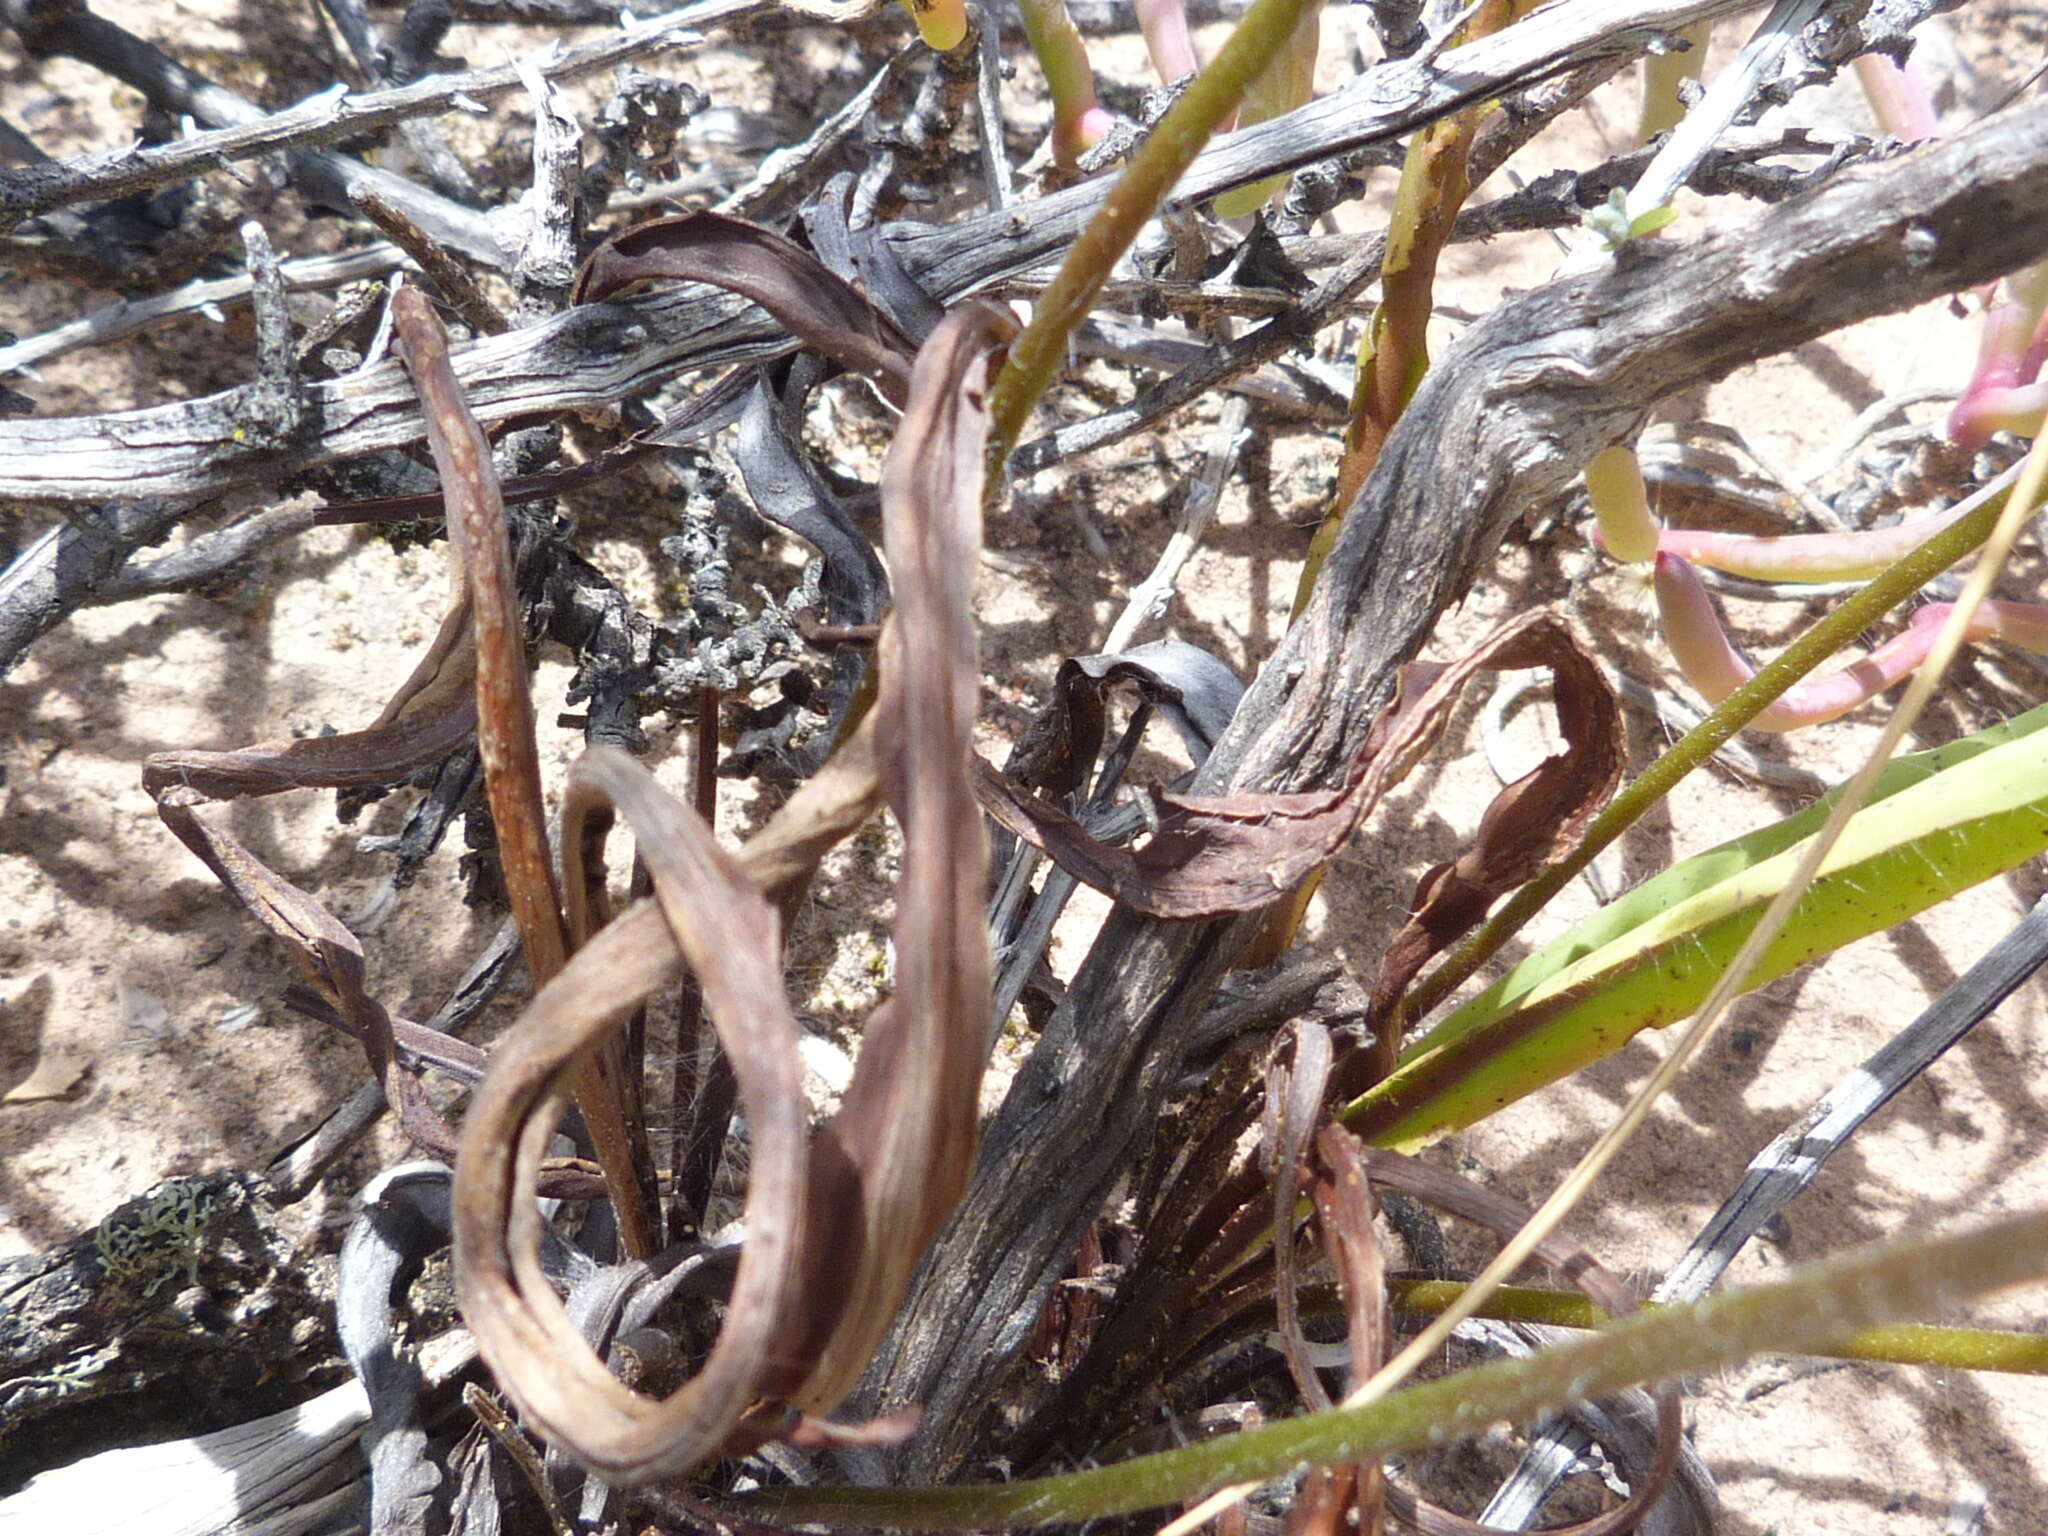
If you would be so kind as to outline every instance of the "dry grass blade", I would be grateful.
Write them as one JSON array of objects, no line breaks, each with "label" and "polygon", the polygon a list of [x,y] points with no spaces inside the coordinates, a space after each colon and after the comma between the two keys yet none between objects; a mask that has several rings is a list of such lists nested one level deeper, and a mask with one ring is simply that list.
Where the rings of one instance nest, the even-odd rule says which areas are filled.
[{"label": "dry grass blade", "polygon": [[398,350],[422,399],[429,443],[447,498],[449,538],[470,585],[475,640],[479,739],[507,891],[535,981],[544,982],[560,969],[567,951],[552,860],[548,850],[523,633],[504,507],[487,441],[467,406],[449,360],[446,332],[425,296],[409,286],[394,293],[391,301]]},{"label": "dry grass blade", "polygon": [[452,600],[435,640],[373,724],[359,732],[259,744],[225,751],[175,750],[153,754],[145,761],[142,780],[167,828],[201,859],[265,929],[282,942],[321,1005],[321,1015],[362,1042],[372,1069],[414,1141],[424,1149],[446,1157],[453,1149],[454,1134],[395,1056],[393,1020],[363,989],[363,956],[355,936],[316,900],[269,869],[233,839],[207,826],[196,813],[200,803],[262,796],[307,788],[348,788],[387,784],[448,755],[469,740],[475,724],[474,653],[470,640],[467,584],[457,570]]},{"label": "dry grass blade", "polygon": [[[392,1022],[385,1009],[365,992],[363,952],[353,934],[307,893],[279,877],[230,837],[206,826],[196,814],[197,792],[181,787],[166,789],[153,785],[161,820],[218,878],[266,930],[282,942],[297,968],[340,1025],[363,1045],[372,1069],[413,1140],[432,1154],[446,1158],[453,1149],[454,1135],[413,1076],[397,1059]],[[274,778],[275,768],[260,762],[253,771],[264,784]]]},{"label": "dry grass blade", "polygon": [[457,568],[454,598],[432,645],[372,725],[359,732],[264,743],[228,751],[176,750],[152,754],[144,766],[144,788],[161,802],[173,788],[213,800],[252,797],[311,787],[350,788],[388,784],[451,753],[468,741],[475,727],[475,661],[466,584]]},{"label": "dry grass blade", "polygon": [[1296,1021],[1283,1035],[1268,1068],[1265,1139],[1272,1161],[1275,1282],[1278,1330],[1284,1355],[1301,1397],[1312,1411],[1328,1407],[1331,1402],[1311,1362],[1306,1340],[1301,1331],[1294,1235],[1304,1160],[1323,1104],[1334,1055],[1329,1032],[1317,1023]]},{"label": "dry grass blade", "polygon": [[[1375,1231],[1376,1206],[1362,1145],[1339,1126],[1328,1126],[1317,1136],[1316,1151],[1321,1172],[1311,1188],[1324,1250],[1337,1272],[1345,1304],[1350,1372],[1355,1379],[1367,1378],[1380,1367],[1392,1336],[1383,1253]],[[1360,1464],[1357,1494],[1360,1536],[1371,1536],[1384,1525],[1383,1509],[1388,1489],[1384,1469],[1376,1461]]]},{"label": "dry grass blade", "polygon": [[870,377],[899,406],[906,397],[916,345],[866,297],[809,253],[781,235],[715,213],[703,212],[646,222],[602,245],[584,264],[570,298],[576,304],[600,302],[641,280],[691,280],[724,288],[753,301],[803,341],[845,367]]},{"label": "dry grass blade", "polygon": [[[413,288],[399,288],[391,298],[398,350],[421,397],[429,444],[443,483],[450,541],[468,581],[473,626],[478,741],[505,888],[534,982],[541,986],[562,969],[568,944],[546,832],[524,634],[504,504],[488,442],[468,406],[449,359],[446,333],[427,298]],[[610,1042],[578,1065],[574,1093],[610,1188],[623,1245],[631,1256],[645,1258],[656,1248],[652,1168],[644,1137],[633,1135],[631,1074],[619,1045]]]}]

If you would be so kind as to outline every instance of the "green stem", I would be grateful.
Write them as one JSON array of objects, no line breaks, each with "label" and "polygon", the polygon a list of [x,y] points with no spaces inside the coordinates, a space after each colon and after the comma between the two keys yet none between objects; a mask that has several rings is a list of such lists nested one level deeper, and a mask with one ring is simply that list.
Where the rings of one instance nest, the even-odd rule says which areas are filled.
[{"label": "green stem", "polygon": [[1010,349],[1008,361],[991,391],[992,457],[999,464],[1009,457],[1030,414],[1056,375],[1072,332],[1087,315],[1113,267],[1222,122],[1235,110],[1248,83],[1268,66],[1286,44],[1309,0],[1255,0],[1219,53],[1145,139],[1096,214],[1079,234],[1051,283],[1039,299],[1032,320]]},{"label": "green stem", "polygon": [[[1870,1329],[1845,1342],[1807,1352],[1819,1357],[1945,1369],[1979,1370],[2028,1375],[2048,1375],[2048,1335],[1991,1330],[1905,1324]],[[1607,1316],[1589,1299],[1577,1293],[1530,1287],[1501,1287],[1475,1315],[1495,1320],[1591,1330],[1603,1327]],[[1441,1312],[1465,1291],[1463,1282],[1396,1279],[1388,1281],[1391,1304],[1407,1311],[1430,1315]]]},{"label": "green stem", "polygon": [[1093,145],[1110,125],[1110,119],[1101,112],[1086,48],[1063,0],[1019,0],[1018,9],[1030,46],[1040,62],[1054,106],[1053,143],[1055,165],[1072,173],[1082,152]]},{"label": "green stem", "polygon": [[1404,1019],[1420,1019],[1472,975],[1566,884],[1673,788],[1788,689],[1931,580],[1987,539],[2010,490],[1987,499],[1977,510],[1919,546],[1815,624],[1727,699],[1621,792],[1592,823],[1580,845],[1568,857],[1525,886],[1402,1001]]},{"label": "green stem", "polygon": [[1450,1375],[1355,1409],[1331,1409],[1179,1449],[1067,1475],[1004,1484],[898,1488],[788,1488],[732,1500],[734,1511],[780,1522],[820,1522],[842,1527],[942,1530],[1075,1523],[1193,1501],[1230,1484],[1266,1481],[1306,1465],[1341,1464],[1419,1448],[1655,1380],[1714,1371],[1762,1352],[1799,1352],[1903,1318],[1931,1313],[1964,1297],[2037,1279],[2048,1266],[2048,1212],[2037,1212],[1976,1231],[1870,1249],[1801,1269],[1777,1285],[1727,1293],[1691,1305],[1645,1312],[1527,1359],[1495,1363]]}]

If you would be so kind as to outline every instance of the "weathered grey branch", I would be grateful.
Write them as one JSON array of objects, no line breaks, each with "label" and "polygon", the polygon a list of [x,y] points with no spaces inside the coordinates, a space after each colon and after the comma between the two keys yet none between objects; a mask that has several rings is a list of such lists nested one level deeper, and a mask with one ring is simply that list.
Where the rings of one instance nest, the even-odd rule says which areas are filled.
[{"label": "weathered grey branch", "polygon": [[[402,31],[399,47],[387,47],[368,16],[364,0],[321,0],[321,6],[350,51],[367,87],[386,88],[407,84],[423,70]],[[482,200],[472,177],[450,147],[439,123],[412,119],[398,126],[399,136],[419,163],[423,175],[437,193],[472,204]],[[433,43],[438,43],[450,20],[443,12]]]},{"label": "weathered grey branch", "polygon": [[[0,348],[0,376],[26,369],[77,348],[114,342],[166,319],[247,298],[253,281],[248,273],[198,280],[148,298],[118,301],[39,334]],[[298,292],[324,289],[384,274],[403,264],[405,258],[392,244],[380,242],[349,251],[288,259],[278,263],[278,273],[287,291]]]},{"label": "weathered grey branch", "polygon": [[[1443,608],[1463,593],[1517,511],[1560,492],[1594,450],[1630,435],[1654,401],[1872,315],[1904,308],[2015,269],[2048,252],[2048,227],[2035,215],[2048,199],[2048,103],[2000,114],[1962,135],[1879,166],[1854,168],[1821,189],[1690,244],[1636,243],[1616,261],[1514,298],[1466,332],[1425,379],[1348,517],[1307,611],[1260,674],[1197,782],[1201,789],[1311,789],[1343,782],[1400,663],[1417,652]],[[926,1430],[906,1456],[910,1477],[944,1477],[959,1461],[993,1380],[1025,1338],[1041,1296],[1165,1100],[1193,1021],[1260,918],[1174,925],[1114,912],[991,1127],[967,1201],[923,1272],[864,1406],[922,1401]]]},{"label": "weathered grey branch", "polygon": [[[395,362],[307,388],[309,414],[325,429],[297,449],[263,450],[236,440],[241,391],[112,415],[9,423],[0,436],[0,495],[61,499],[216,492],[237,485],[272,483],[325,462],[417,441],[423,430],[415,397]],[[1228,135],[1197,160],[1176,194],[1183,203],[1403,133],[1471,100],[1490,98],[1591,60],[1637,52],[1643,38],[1737,8],[1738,0],[1588,0],[1531,16],[1514,28],[1444,55],[1428,69],[1401,62],[1371,70],[1340,92],[1283,117]],[[684,286],[564,315],[553,322],[474,345],[456,357],[457,372],[481,421],[492,423],[515,417],[609,403],[655,388],[685,369],[771,354],[788,344],[758,311],[701,287]],[[1109,183],[1098,179],[1036,201],[943,227],[903,226],[889,232],[903,268],[935,296],[948,302],[1061,253],[1107,193]]]},{"label": "weathered grey branch", "polygon": [[513,274],[521,318],[530,321],[559,311],[567,302],[576,273],[581,222],[579,195],[583,156],[581,129],[562,103],[561,94],[529,60],[517,66],[534,103],[533,184],[521,203],[529,224]]},{"label": "weathered grey branch", "polygon": [[[1735,129],[1695,171],[1690,184],[1703,193],[1730,192],[1773,200],[1802,189],[1866,146],[1863,140],[1830,143],[1796,127],[1783,133]],[[152,325],[210,305],[226,305],[248,297],[250,278],[241,274],[195,281],[151,298],[120,301],[0,349],[0,376],[28,368],[80,347],[112,343]],[[1651,150],[1639,149],[1580,173],[1559,171],[1462,213],[1453,240],[1482,239],[1501,233],[1561,227],[1648,162]],[[385,274],[409,259],[390,243],[381,242],[352,251],[282,260],[278,270],[290,292],[316,290]],[[804,145],[769,156],[782,173],[818,144],[835,144],[872,102],[873,93],[900,71],[908,52],[894,56],[848,104],[861,112],[832,115]],[[1212,365],[1224,360],[1209,345],[1154,336],[1146,345],[1183,350],[1184,356],[1141,355],[1098,337],[1093,347],[1085,335],[1077,345],[1082,354],[1106,356],[1137,366],[1183,368],[1202,360]],[[1303,268],[1334,266],[1359,254],[1355,236],[1308,236],[1281,240],[1283,254]],[[1176,380],[1175,403],[1247,373],[1262,361],[1246,353],[1239,372],[1235,352],[1228,354],[1234,370],[1196,388]],[[1246,392],[1297,411],[1315,394],[1278,387],[1269,379]],[[1802,171],[1773,163],[1780,154],[1826,156],[1821,168]],[[744,188],[719,209],[753,217]],[[1327,402],[1341,412],[1348,397],[1348,381]],[[1048,266],[1005,281],[1029,281],[1055,270]],[[780,187],[786,177],[779,173],[750,187]],[[480,333],[495,333],[503,326],[471,322]],[[1371,267],[1356,286],[1368,284],[1378,269]],[[1125,329],[1106,322],[1104,335]]]},{"label": "weathered grey branch", "polygon": [[[175,120],[187,117],[211,129],[265,131],[272,118],[255,104],[188,69],[150,43],[90,11],[83,4],[39,5],[32,0],[0,0],[0,21],[14,27],[32,56],[68,55],[131,86]],[[496,266],[504,257],[482,214],[389,172],[335,152],[294,146],[285,151],[291,177],[314,202],[334,208],[348,209],[360,189],[375,188],[439,241]],[[45,195],[64,191],[58,202],[78,200],[68,192],[73,184],[62,166],[37,166],[14,176],[30,176]],[[0,227],[12,227],[15,218],[8,213],[16,188],[0,179]],[[132,150],[101,157],[99,164],[122,165],[126,155],[156,153]],[[210,166],[187,166],[174,180],[196,174]]]},{"label": "weathered grey branch", "polygon": [[[168,145],[92,152],[72,159],[0,173],[0,231],[42,211],[80,201],[116,197],[205,173],[224,163],[288,149],[311,148],[383,129],[422,115],[454,109],[462,98],[481,101],[521,88],[518,65],[503,65],[452,75],[436,75],[390,90],[353,94],[338,86],[281,112],[265,115],[218,88],[220,116],[239,115],[230,125],[192,134]],[[575,77],[654,52],[691,46],[702,40],[695,29],[770,8],[770,0],[704,0],[699,4],[534,61],[542,76],[551,81]]]},{"label": "weathered grey branch", "polygon": [[140,549],[163,539],[192,509],[191,501],[146,498],[108,506],[101,514],[85,513],[51,528],[30,543],[0,575],[0,677],[13,667],[30,643],[90,601],[94,593]]},{"label": "weathered grey branch", "polygon": [[[195,590],[217,581],[264,549],[316,526],[316,509],[309,506],[282,506],[265,510],[248,519],[199,538],[185,548],[142,565],[126,564],[85,592],[79,607],[107,606],[149,595]],[[0,669],[9,659],[9,653],[0,648]]]},{"label": "weathered grey branch", "polygon": [[1105,652],[1122,652],[1130,647],[1145,624],[1167,612],[1180,571],[1194,553],[1214,517],[1249,432],[1249,403],[1241,394],[1228,399],[1211,434],[1203,461],[1187,490],[1176,527],[1150,573],[1129,592],[1124,610],[1112,627],[1102,647]]}]

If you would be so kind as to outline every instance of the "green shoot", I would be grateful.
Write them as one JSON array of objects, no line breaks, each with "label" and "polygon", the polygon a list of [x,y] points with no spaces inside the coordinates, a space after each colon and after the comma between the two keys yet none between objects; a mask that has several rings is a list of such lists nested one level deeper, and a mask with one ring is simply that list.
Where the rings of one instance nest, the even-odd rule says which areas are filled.
[{"label": "green shoot", "polygon": [[1619,443],[1598,453],[1583,472],[1596,520],[1599,540],[1612,557],[1632,565],[1654,561],[1659,549],[1660,528],[1651,508],[1635,452]]},{"label": "green shoot", "polygon": [[1584,227],[1599,238],[1609,251],[1618,251],[1631,242],[1653,235],[1677,219],[1677,210],[1667,203],[1632,215],[1629,211],[1626,192],[1618,188],[1611,192],[1607,201],[1588,211],[1583,218]]},{"label": "green shoot", "polygon": [[[1749,723],[1751,729],[1781,733],[1838,718],[1874,698],[1914,672],[1926,659],[1953,605],[1933,603],[1917,612],[1907,628],[1840,670],[1796,685]],[[1719,703],[1752,677],[1753,670],[1728,639],[1711,598],[1690,563],[1662,552],[1656,560],[1655,585],[1663,631],[1671,652],[1689,682],[1710,702]],[[2048,606],[1987,600],[1969,620],[1964,633],[1967,640],[1997,639],[2041,655],[2048,652]]]},{"label": "green shoot", "polygon": [[[1906,1324],[1874,1328],[1847,1340],[1810,1351],[1818,1357],[1876,1363],[1888,1363],[1947,1370],[1976,1370],[2025,1375],[2048,1375],[2048,1334]],[[1589,1298],[1574,1292],[1503,1285],[1476,1315],[1495,1320],[1592,1330],[1605,1326],[1606,1316]],[[1464,1293],[1463,1282],[1394,1277],[1387,1282],[1390,1300],[1395,1307],[1418,1314],[1438,1314]]]},{"label": "green shoot", "polygon": [[1104,137],[1111,125],[1111,117],[1099,105],[1084,44],[1062,0],[1019,0],[1019,10],[1028,40],[1044,72],[1054,108],[1052,146],[1054,163],[1067,172],[1075,171],[1080,154]]},{"label": "green shoot", "polygon": [[1074,242],[1054,278],[1039,299],[1031,323],[1011,347],[1008,362],[991,391],[991,453],[998,463],[1008,458],[1028,417],[1059,370],[1071,332],[1086,316],[1112,270],[1169,191],[1224,120],[1235,110],[1250,80],[1269,65],[1288,42],[1309,0],[1255,0],[1219,53],[1144,140],[1102,206]]}]

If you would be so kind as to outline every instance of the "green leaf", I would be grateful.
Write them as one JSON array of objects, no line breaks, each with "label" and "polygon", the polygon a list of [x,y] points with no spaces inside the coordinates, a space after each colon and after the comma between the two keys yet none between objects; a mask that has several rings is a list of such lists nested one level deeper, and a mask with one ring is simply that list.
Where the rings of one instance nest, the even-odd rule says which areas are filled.
[{"label": "green leaf", "polygon": [[1627,226],[1627,239],[1637,239],[1651,235],[1675,221],[1678,216],[1677,209],[1669,205],[1663,205],[1646,211],[1632,219]]},{"label": "green leaf", "polygon": [[[1412,1147],[1478,1119],[1615,1051],[1641,1030],[1689,1017],[1799,859],[1800,845],[1820,829],[1833,795],[1793,816],[1682,862],[1582,921],[1448,1017],[1404,1053],[1395,1073],[1347,1108],[1345,1122],[1380,1145]],[[1897,761],[1881,776],[1872,801],[1854,820],[1751,980],[1755,987],[1868,934],[1883,930],[2048,850],[2048,759],[2038,735],[2048,724],[2046,706],[1978,735]]]}]

